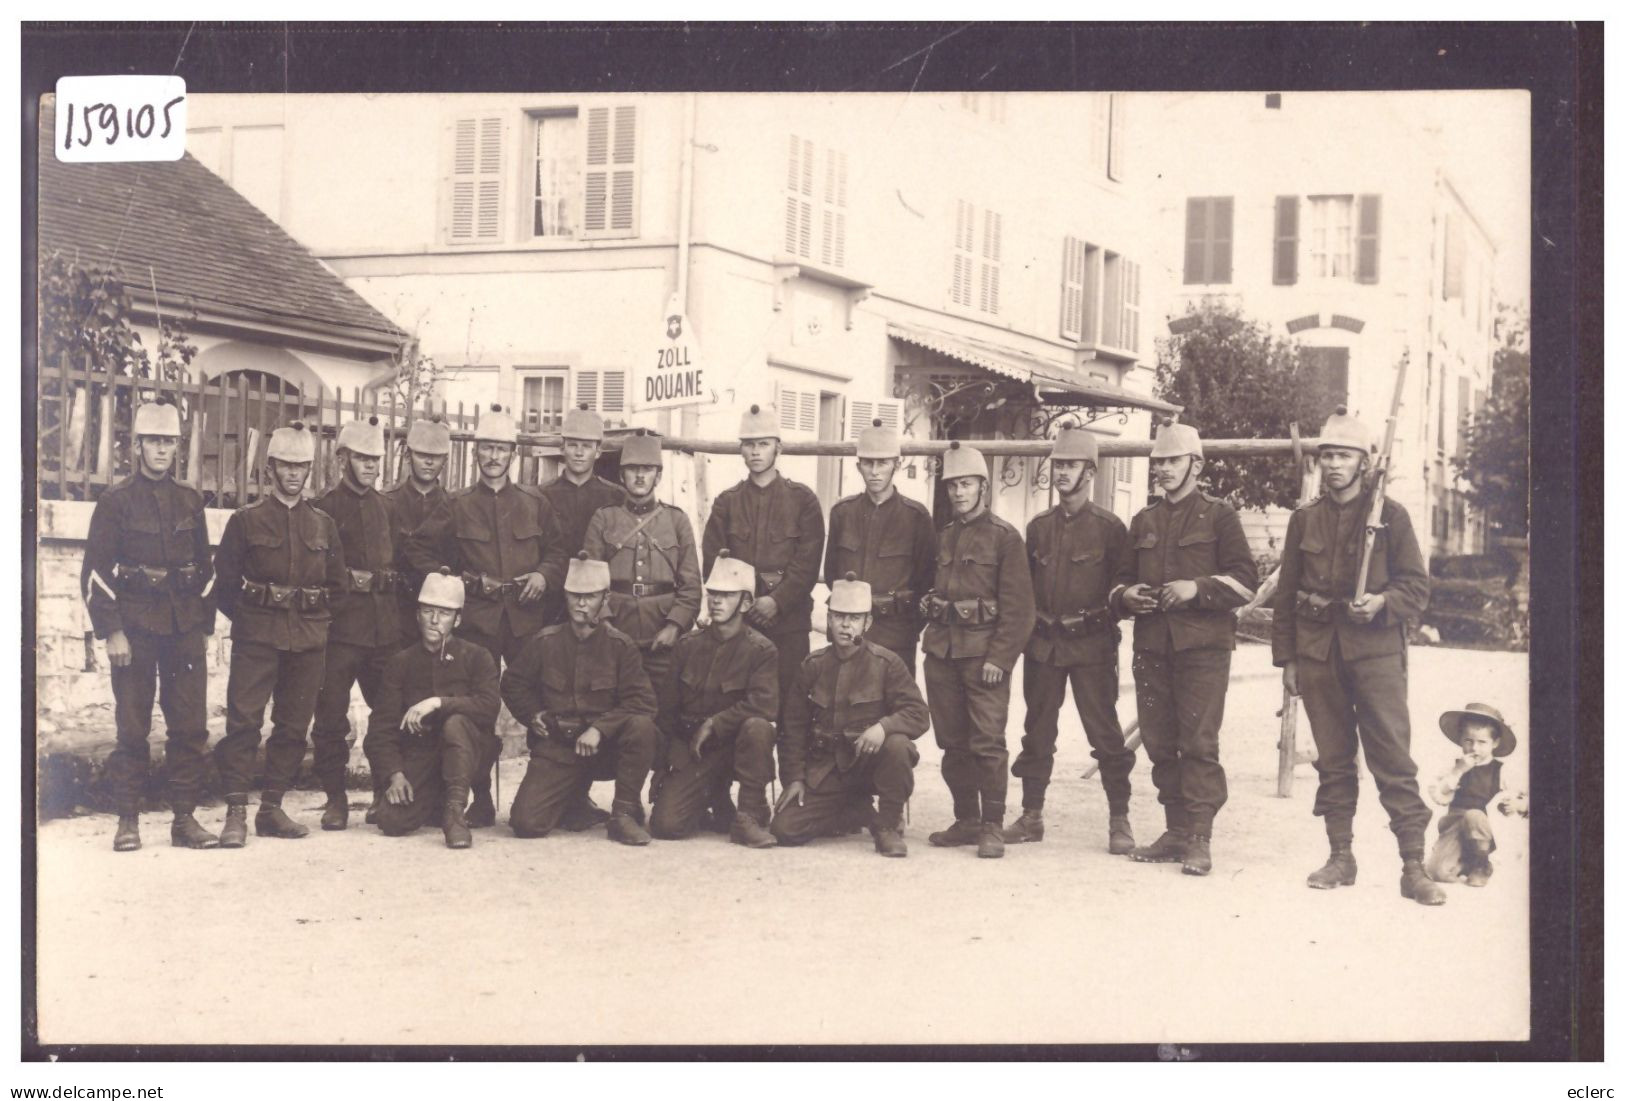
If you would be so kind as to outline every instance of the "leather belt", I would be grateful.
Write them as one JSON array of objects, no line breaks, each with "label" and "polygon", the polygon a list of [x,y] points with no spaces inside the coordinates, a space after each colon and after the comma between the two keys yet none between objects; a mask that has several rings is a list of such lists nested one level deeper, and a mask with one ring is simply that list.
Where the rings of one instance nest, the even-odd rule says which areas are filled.
[{"label": "leather belt", "polygon": [[999,607],[997,601],[980,598],[972,598],[951,601],[939,597],[933,593],[929,593],[921,600],[921,613],[932,622],[952,626],[979,626],[990,625],[999,619]]},{"label": "leather belt", "polygon": [[128,594],[155,593],[170,591],[193,595],[201,591],[203,571],[201,567],[193,563],[173,568],[117,563],[113,571],[119,590]]},{"label": "leather belt", "polygon": [[328,611],[328,596],[325,588],[317,586],[310,587],[290,586],[267,582],[260,582],[244,579],[242,586],[242,602],[251,606],[279,609],[295,610],[301,614],[312,614]]},{"label": "leather belt", "polygon": [[661,582],[649,583],[615,580],[610,583],[611,591],[631,595],[635,597],[654,596],[664,595],[676,592],[676,585],[669,582]]},{"label": "leather belt", "polygon": [[1083,638],[1107,632],[1116,619],[1106,607],[1056,616],[1038,611],[1033,632],[1041,637]]},{"label": "leather belt", "polygon": [[502,601],[510,594],[518,591],[521,587],[519,583],[514,581],[505,581],[493,578],[489,575],[464,572],[461,576],[465,586],[465,592],[468,598],[495,601]]}]

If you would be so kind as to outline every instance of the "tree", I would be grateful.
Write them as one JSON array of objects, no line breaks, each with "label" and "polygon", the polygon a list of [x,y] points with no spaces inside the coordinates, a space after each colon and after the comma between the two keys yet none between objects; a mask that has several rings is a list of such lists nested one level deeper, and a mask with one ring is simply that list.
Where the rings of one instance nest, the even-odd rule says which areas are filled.
[{"label": "tree", "polygon": [[1490,396],[1468,424],[1463,452],[1454,462],[1470,502],[1484,512],[1491,527],[1501,535],[1523,537],[1528,535],[1529,497],[1529,398],[1530,360],[1528,346],[1528,318],[1526,309],[1503,307],[1496,323],[1500,341],[1495,353]]},{"label": "tree", "polygon": [[[1331,411],[1337,399],[1327,378],[1302,357],[1295,342],[1272,334],[1264,325],[1226,304],[1211,302],[1192,307],[1169,327],[1175,334],[1157,342],[1156,396],[1185,408],[1179,419],[1196,427],[1205,438],[1280,438],[1288,436],[1294,420],[1304,435],[1311,435]],[[1298,502],[1300,476],[1290,457],[1209,458],[1202,477],[1211,492],[1245,508],[1291,507]]]}]

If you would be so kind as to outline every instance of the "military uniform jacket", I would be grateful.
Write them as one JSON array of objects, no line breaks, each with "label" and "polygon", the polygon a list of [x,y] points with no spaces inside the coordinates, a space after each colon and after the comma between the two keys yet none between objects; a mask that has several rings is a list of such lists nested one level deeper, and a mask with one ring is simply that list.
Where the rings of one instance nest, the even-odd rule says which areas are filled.
[{"label": "military uniform jacket", "polygon": [[1345,661],[1399,653],[1404,648],[1406,622],[1419,619],[1429,600],[1429,580],[1407,511],[1395,501],[1384,499],[1382,526],[1376,535],[1366,591],[1385,596],[1385,607],[1371,623],[1361,625],[1348,620],[1344,606],[1331,609],[1327,622],[1315,622],[1299,614],[1296,595],[1300,590],[1340,602],[1351,601],[1363,547],[1364,529],[1370,506],[1369,497],[1363,493],[1343,506],[1326,494],[1292,513],[1285,539],[1273,615],[1272,656],[1275,665],[1282,666],[1300,656],[1327,661],[1334,637]]},{"label": "military uniform jacket", "polygon": [[334,605],[328,641],[366,647],[394,647],[402,643],[397,594],[391,592],[359,591],[352,571],[378,572],[395,568],[394,521],[388,500],[370,488],[358,490],[343,478],[340,483],[314,503],[335,521],[343,549],[347,583]]},{"label": "military uniform jacket", "polygon": [[[449,524],[449,494],[437,481],[427,493],[418,492],[409,475],[404,481],[382,494],[390,505],[393,524],[393,544],[396,556],[395,567],[403,579],[399,603],[407,608],[414,608],[425,574],[437,570],[440,564],[433,554],[423,554],[429,547],[423,537]],[[410,624],[403,624],[403,630],[410,634]]]},{"label": "military uniform jacket", "polygon": [[884,502],[876,506],[865,492],[841,499],[831,508],[823,577],[827,585],[843,578],[848,571],[869,584],[875,597],[899,596],[894,614],[876,614],[868,638],[885,647],[911,644],[920,632],[919,600],[933,585],[936,567],[936,532],[930,513],[924,505],[894,490]]},{"label": "military uniform jacket", "polygon": [[726,641],[712,628],[685,635],[674,646],[672,662],[659,690],[662,725],[668,730],[710,719],[725,729],[735,729],[748,717],[774,721],[779,711],[779,688],[776,647],[764,636],[747,626]]},{"label": "military uniform jacket", "polygon": [[[569,623],[550,626],[528,640],[516,660],[507,667],[501,679],[501,695],[511,714],[526,725],[537,713],[568,722],[577,719],[587,725],[616,722],[635,715],[654,716],[658,706],[634,641],[608,624],[601,624],[587,639],[578,641]],[[551,737],[535,745],[532,752],[570,763],[576,760],[573,745]]]},{"label": "military uniform jacket", "polygon": [[[507,582],[527,573],[541,571],[547,582],[546,593],[556,593],[562,588],[567,560],[562,533],[550,504],[536,490],[508,482],[496,492],[481,482],[450,494],[445,519],[424,532],[413,560],[428,571],[444,567],[456,574],[480,574],[498,582]],[[488,635],[497,635],[505,617],[515,637],[533,633],[544,625],[543,601],[520,604],[518,585],[490,599],[477,594],[472,585],[463,612],[463,625]]]},{"label": "military uniform jacket", "polygon": [[847,769],[856,760],[851,741],[841,736],[832,752],[815,750],[816,733],[843,735],[878,723],[887,734],[901,734],[916,740],[930,728],[929,711],[922,695],[901,657],[864,639],[847,659],[842,661],[833,645],[820,649],[805,659],[797,673],[794,692],[786,703],[783,729],[779,740],[780,772],[786,785],[799,780],[816,787],[834,768]]},{"label": "military uniform jacket", "polygon": [[[1121,634],[1115,623],[1116,613],[1108,608],[1112,585],[1130,557],[1128,529],[1116,515],[1090,501],[1075,515],[1069,516],[1059,504],[1037,515],[1027,525],[1026,546],[1040,622],[1026,648],[1028,658],[1058,667],[1113,662],[1117,657]],[[1067,636],[1059,630],[1060,617],[1085,613],[1106,612],[1107,622],[1091,625],[1082,637]]]},{"label": "military uniform jacket", "polygon": [[[138,472],[109,488],[96,503],[91,519],[79,582],[96,638],[107,638],[113,631],[130,630],[165,635],[201,630],[213,633],[215,610],[211,599],[202,594],[212,589],[213,571],[202,494],[168,476],[156,481]],[[142,567],[169,571],[165,581],[157,585],[125,584],[120,573]],[[188,566],[196,567],[196,577],[182,582],[175,571]]]},{"label": "military uniform jacket", "polygon": [[[258,643],[293,652],[323,649],[326,644],[333,605],[347,584],[342,546],[335,521],[304,498],[290,508],[269,494],[236,511],[228,520],[215,556],[216,592],[221,610],[233,623],[232,641]],[[318,610],[300,610],[297,598],[285,607],[260,607],[244,599],[244,581],[306,589],[323,588],[328,606]]]},{"label": "military uniform jacket", "polygon": [[[367,750],[378,777],[386,779],[403,768],[407,749],[438,750],[438,738],[446,718],[462,714],[484,732],[493,733],[501,704],[496,662],[482,646],[450,636],[438,655],[416,643],[394,655],[385,666],[377,703],[370,712],[366,737]],[[442,705],[424,721],[422,734],[413,734],[401,728],[401,720],[410,707],[432,697],[439,697]]]},{"label": "military uniform jacket", "polygon": [[[811,590],[816,582],[824,544],[824,523],[820,504],[813,490],[780,474],[767,487],[759,487],[748,478],[719,494],[714,502],[703,535],[703,565],[707,575],[720,549],[729,549],[731,556],[751,564],[757,572],[757,595],[773,595],[778,606],[777,617],[767,633],[771,639],[811,630]],[[762,575],[783,574],[777,585],[771,585]]]},{"label": "military uniform jacket", "polygon": [[1235,649],[1235,618],[1231,611],[1251,600],[1258,585],[1256,566],[1236,511],[1223,501],[1197,489],[1175,504],[1157,498],[1135,515],[1128,530],[1132,555],[1125,557],[1111,595],[1112,606],[1121,611],[1121,591],[1135,583],[1156,587],[1177,580],[1195,580],[1198,592],[1192,603],[1168,612],[1153,612],[1135,617],[1134,649],[1164,653],[1200,648]]},{"label": "military uniform jacket", "polygon": [[639,595],[634,591],[613,590],[607,595],[613,625],[640,644],[647,644],[668,621],[684,633],[690,631],[697,617],[702,596],[697,549],[689,519],[679,508],[653,500],[640,513],[625,503],[599,509],[588,523],[583,548],[591,559],[607,561],[613,584],[629,586],[637,584],[667,587],[675,591]]},{"label": "military uniform jacket", "polygon": [[1022,539],[1013,526],[984,507],[970,521],[955,517],[938,534],[934,596],[953,602],[976,600],[996,605],[996,619],[980,623],[930,623],[923,634],[923,646],[927,654],[942,659],[980,657],[1009,673],[1027,642],[1035,621],[1035,604],[1031,576]]},{"label": "military uniform jacket", "polygon": [[579,486],[562,473],[538,490],[552,508],[560,529],[566,556],[573,556],[582,549],[591,518],[601,509],[621,504],[626,498],[622,488],[596,475],[592,475]]}]

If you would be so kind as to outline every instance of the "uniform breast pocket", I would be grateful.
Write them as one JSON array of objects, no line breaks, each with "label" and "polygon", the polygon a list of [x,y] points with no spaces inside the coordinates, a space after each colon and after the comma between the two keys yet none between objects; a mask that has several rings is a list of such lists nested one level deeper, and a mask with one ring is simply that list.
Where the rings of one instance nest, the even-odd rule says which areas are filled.
[{"label": "uniform breast pocket", "polygon": [[996,551],[993,547],[976,546],[962,551],[960,555],[960,567],[970,588],[966,595],[993,596],[997,589],[999,559]]},{"label": "uniform breast pocket", "polygon": [[719,682],[719,688],[722,694],[729,700],[736,700],[744,698],[748,692],[749,680],[745,671],[741,670],[735,671],[731,670],[722,676]]},{"label": "uniform breast pocket", "polygon": [[303,548],[303,565],[300,579],[290,579],[290,583],[296,583],[308,585],[318,584],[322,581],[325,571],[325,558],[331,547],[330,534],[323,527],[318,527],[313,530],[306,529],[300,533],[299,545]]},{"label": "uniform breast pocket", "polygon": [[162,565],[163,541],[160,520],[156,513],[148,514],[129,515],[124,524],[122,541],[128,558],[135,563],[150,566]]},{"label": "uniform breast pocket", "polygon": [[615,705],[616,674],[613,669],[595,669],[586,677],[586,685],[580,692],[582,708],[594,713],[608,710]]},{"label": "uniform breast pocket", "polygon": [[284,535],[282,530],[262,528],[246,532],[247,556],[245,575],[256,580],[269,580],[281,577],[285,568]]},{"label": "uniform breast pocket", "polygon": [[1100,548],[1089,548],[1075,551],[1070,555],[1069,566],[1073,579],[1072,588],[1076,591],[1081,591],[1086,595],[1098,591],[1104,593],[1107,579],[1104,575],[1104,551]]},{"label": "uniform breast pocket", "polygon": [[1177,545],[1178,578],[1188,578],[1214,573],[1217,569],[1217,535],[1211,528],[1186,533],[1179,538]]},{"label": "uniform breast pocket", "polygon": [[1299,545],[1301,564],[1301,581],[1319,591],[1324,586],[1330,584],[1332,580],[1331,573],[1332,557],[1330,545],[1320,534],[1311,532],[1303,535]]},{"label": "uniform breast pocket", "polygon": [[863,730],[884,718],[885,710],[883,695],[878,685],[863,684],[856,687],[851,691],[848,702],[845,726],[847,730]]}]

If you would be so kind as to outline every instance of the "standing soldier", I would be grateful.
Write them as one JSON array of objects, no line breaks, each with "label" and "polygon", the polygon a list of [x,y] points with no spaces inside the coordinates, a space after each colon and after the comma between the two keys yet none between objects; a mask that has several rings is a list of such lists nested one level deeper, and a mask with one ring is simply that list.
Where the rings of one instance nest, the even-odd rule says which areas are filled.
[{"label": "standing soldier", "polygon": [[595,778],[614,778],[615,795],[608,827],[608,839],[629,845],[648,845],[650,837],[643,827],[642,791],[652,766],[656,740],[656,700],[631,639],[602,621],[611,578],[607,563],[587,559],[584,554],[570,562],[564,589],[569,622],[548,627],[529,640],[501,678],[501,694],[511,713],[527,724],[531,759],[510,811],[510,825],[518,838],[542,838],[558,825],[568,805]]},{"label": "standing soldier", "polygon": [[[811,591],[817,580],[825,533],[821,505],[811,488],[782,476],[776,469],[781,444],[776,416],[772,409],[752,404],[740,421],[741,454],[749,471],[747,478],[716,496],[703,535],[702,556],[707,573],[723,547],[730,548],[732,555],[751,565],[756,573],[757,597],[746,614],[747,622],[774,643],[778,654],[781,728],[784,704],[799,669],[810,649]],[[713,792],[713,813],[728,816],[731,806],[725,792]]]},{"label": "standing soldier", "polygon": [[[526,639],[544,626],[542,597],[562,583],[567,559],[558,522],[549,503],[535,490],[517,485],[508,477],[517,449],[517,427],[512,417],[495,403],[474,430],[475,459],[480,471],[479,482],[451,494],[444,520],[424,533],[413,559],[426,567],[444,568],[461,577],[468,591],[459,636],[486,648],[500,666],[514,660]],[[488,768],[475,778],[468,823],[473,829],[494,825],[496,813]]]},{"label": "standing soldier", "polygon": [[214,607],[206,597],[213,575],[202,495],[173,477],[181,430],[178,410],[170,404],[146,403],[137,407],[133,417],[134,473],[102,494],[93,509],[81,575],[81,588],[96,637],[107,639],[118,740],[107,765],[119,816],[114,842],[116,852],[140,848],[138,812],[150,758],[148,744],[155,693],[166,720],[166,766],[172,814],[171,844],[181,847],[214,848],[219,842],[192,817],[203,780],[206,746],[206,638],[214,628]]},{"label": "standing soldier", "polygon": [[857,438],[857,466],[866,491],[841,499],[831,509],[823,578],[829,586],[850,573],[869,584],[873,595],[873,626],[864,634],[867,641],[895,652],[913,675],[916,671],[918,638],[923,625],[918,617],[919,599],[933,585],[936,561],[936,534],[928,508],[895,490],[893,482],[901,459],[900,436],[877,419]]},{"label": "standing soldier", "polygon": [[313,432],[297,421],[272,432],[267,460],[272,490],[230,516],[215,555],[215,569],[220,609],[233,623],[225,737],[216,745],[215,756],[228,804],[220,846],[236,849],[246,844],[246,809],[267,701],[271,702],[272,733],[266,744],[265,779],[254,831],[261,836],[300,838],[309,832],[282,811],[281,800],[296,780],[322,679],[331,608],[348,584],[340,538],[334,519],[301,497],[315,456]]},{"label": "standing soldier", "polygon": [[[562,534],[562,544],[567,558],[573,558],[583,547],[590,520],[599,509],[620,504],[624,499],[623,489],[595,474],[595,465],[601,453],[604,428],[602,418],[584,403],[565,412],[561,428],[563,471],[539,490],[551,505]],[[562,622],[565,617],[563,596],[554,590],[545,599],[547,623]]]},{"label": "standing soldier", "polygon": [[[384,432],[376,417],[348,422],[338,432],[335,449],[342,476],[338,484],[314,503],[335,521],[345,553],[346,586],[334,604],[328,635],[323,681],[317,700],[313,727],[314,771],[328,798],[320,823],[323,830],[344,830],[349,822],[346,777],[349,754],[349,708],[352,688],[358,681],[368,708],[375,708],[386,662],[400,649],[403,639],[399,618],[394,524],[389,503],[374,488],[384,453]],[[374,767],[375,784],[382,778]]]},{"label": "standing soldier", "polygon": [[668,747],[669,772],[657,778],[658,788],[649,822],[652,835],[662,839],[683,839],[700,828],[708,797],[718,782],[740,781],[739,811],[729,832],[732,842],[762,849],[777,843],[766,827],[769,817],[766,789],[773,776],[774,717],[778,711],[777,655],[772,643],[744,623],[755,589],[754,569],[725,550],[719,551],[705,586],[711,621],[706,629],[678,639],[667,675],[655,686],[661,703],[657,724]]},{"label": "standing soldier", "polygon": [[1025,738],[1011,773],[1023,780],[1023,814],[1003,834],[1008,843],[1044,840],[1043,807],[1054,764],[1059,718],[1070,680],[1076,709],[1100,770],[1109,810],[1108,851],[1117,856],[1131,852],[1135,844],[1128,817],[1135,752],[1127,747],[1117,714],[1119,629],[1108,599],[1113,582],[1129,557],[1127,528],[1118,517],[1089,500],[1098,461],[1098,446],[1093,432],[1080,428],[1064,428],[1051,449],[1051,478],[1060,503],[1036,516],[1027,526],[1026,543],[1037,605],[1037,623],[1024,657]]},{"label": "standing soldier", "polygon": [[871,586],[849,574],[833,583],[828,603],[830,645],[806,658],[798,672],[795,694],[787,703],[781,754],[785,784],[772,825],[773,835],[786,844],[799,844],[832,831],[853,799],[879,795],[879,814],[871,830],[876,851],[887,858],[907,856],[901,815],[913,789],[913,769],[920,755],[912,742],[930,727],[930,714],[911,673],[898,656],[863,637],[872,621]]},{"label": "standing soldier", "polygon": [[1133,666],[1141,731],[1168,828],[1153,844],[1133,849],[1131,858],[1146,862],[1182,862],[1184,874],[1207,875],[1211,869],[1210,840],[1214,816],[1227,800],[1226,778],[1219,760],[1219,740],[1235,635],[1234,609],[1250,601],[1257,584],[1256,567],[1237,513],[1228,504],[1198,489],[1197,477],[1204,464],[1201,440],[1195,428],[1175,422],[1160,429],[1150,453],[1152,478],[1165,492],[1134,516],[1129,533],[1132,553],[1122,564],[1111,596],[1114,609],[1135,615]]},{"label": "standing soldier", "polygon": [[1340,406],[1321,432],[1318,458],[1324,490],[1321,496],[1293,513],[1286,535],[1272,630],[1273,657],[1289,693],[1302,696],[1316,746],[1319,783],[1313,814],[1323,817],[1331,854],[1324,866],[1307,877],[1310,888],[1328,889],[1355,883],[1356,865],[1352,852],[1352,825],[1358,793],[1356,746],[1362,747],[1403,859],[1400,894],[1428,906],[1445,902],[1445,891],[1424,874],[1424,835],[1432,814],[1420,795],[1410,744],[1405,647],[1406,624],[1419,618],[1429,599],[1429,582],[1409,516],[1400,503],[1384,500],[1364,593],[1354,599],[1370,502],[1361,480],[1369,465],[1374,435]]},{"label": "standing soldier", "polygon": [[383,777],[387,786],[377,822],[385,835],[400,836],[415,832],[439,810],[446,847],[466,850],[473,842],[465,816],[473,777],[496,760],[501,744],[494,731],[501,703],[495,661],[484,648],[452,635],[466,596],[461,579],[437,572],[424,578],[415,615],[420,641],[395,654],[386,665],[376,706],[371,710],[365,747],[376,774]]},{"label": "standing soldier", "polygon": [[929,624],[924,635],[926,691],[938,743],[943,750],[942,773],[953,798],[954,824],[927,837],[931,844],[941,846],[976,845],[978,857],[997,858],[1004,854],[1003,822],[1008,784],[1007,723],[1010,687],[1009,676],[1034,626],[1035,612],[1031,577],[1021,537],[1013,526],[990,511],[986,460],[979,451],[953,440],[943,458],[941,476],[955,516],[939,533],[934,586],[921,605]]}]

